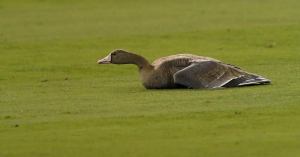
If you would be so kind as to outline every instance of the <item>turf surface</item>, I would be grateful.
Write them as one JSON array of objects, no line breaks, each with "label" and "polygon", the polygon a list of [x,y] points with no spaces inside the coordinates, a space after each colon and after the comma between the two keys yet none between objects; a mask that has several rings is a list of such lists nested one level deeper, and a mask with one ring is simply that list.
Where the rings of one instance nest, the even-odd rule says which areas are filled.
[{"label": "turf surface", "polygon": [[[300,150],[300,45],[300,9],[300,2],[296,0],[189,0],[185,1],[175,0],[129,0],[125,1],[117,0],[98,1],[88,0],[83,1],[51,0],[0,0],[0,157],[29,157],[78,156],[153,157],[179,156],[191,157],[200,156],[261,157],[300,156]],[[213,57],[241,67],[246,70],[265,76],[273,81],[272,85],[218,90],[145,90],[139,81],[136,67],[132,65],[117,66],[113,65],[101,66],[96,64],[97,59],[106,55],[115,48],[122,48],[139,53],[152,61],[159,57],[184,52]]]}]

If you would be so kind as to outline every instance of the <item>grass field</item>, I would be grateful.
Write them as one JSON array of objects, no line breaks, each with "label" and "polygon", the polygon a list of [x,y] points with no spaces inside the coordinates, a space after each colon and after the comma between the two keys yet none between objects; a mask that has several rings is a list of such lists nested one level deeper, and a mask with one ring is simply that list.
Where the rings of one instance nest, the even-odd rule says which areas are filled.
[{"label": "grass field", "polygon": [[[83,1],[51,0],[0,0],[0,157],[58,157],[63,156],[78,157],[85,156],[118,157],[196,157],[291,157],[300,156],[300,9],[300,1],[296,0],[168,0],[123,0],[87,0]],[[101,66],[96,64],[97,59],[106,55],[112,50],[120,47],[140,54],[151,60],[164,56],[184,52],[213,57],[239,66],[248,71],[259,74],[273,80],[272,85],[218,90],[146,90],[140,83],[136,67],[132,65],[109,65]]]}]

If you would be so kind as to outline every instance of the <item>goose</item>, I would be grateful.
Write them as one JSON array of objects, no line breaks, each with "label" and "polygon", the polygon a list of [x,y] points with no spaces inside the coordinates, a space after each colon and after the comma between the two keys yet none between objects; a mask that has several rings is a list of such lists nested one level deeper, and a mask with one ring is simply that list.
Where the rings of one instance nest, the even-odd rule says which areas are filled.
[{"label": "goose", "polygon": [[256,74],[251,73],[247,72],[236,66],[229,64],[223,63],[223,62],[213,58],[201,56],[190,54],[178,54],[160,58],[156,60],[151,64],[143,57],[134,53],[126,51],[127,50],[118,49],[113,51],[107,56],[103,58],[98,60],[97,64],[133,64],[137,66],[139,71],[143,86],[147,89],[160,89],[181,88],[204,89],[235,87],[254,85],[263,85],[272,83],[270,80]]}]

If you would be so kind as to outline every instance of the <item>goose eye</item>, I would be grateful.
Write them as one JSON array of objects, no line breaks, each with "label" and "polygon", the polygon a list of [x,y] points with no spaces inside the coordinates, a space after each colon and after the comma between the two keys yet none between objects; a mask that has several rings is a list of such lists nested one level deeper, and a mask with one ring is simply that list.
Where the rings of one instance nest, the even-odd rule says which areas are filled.
[{"label": "goose eye", "polygon": [[115,53],[110,54],[113,55],[113,56],[117,54]]}]

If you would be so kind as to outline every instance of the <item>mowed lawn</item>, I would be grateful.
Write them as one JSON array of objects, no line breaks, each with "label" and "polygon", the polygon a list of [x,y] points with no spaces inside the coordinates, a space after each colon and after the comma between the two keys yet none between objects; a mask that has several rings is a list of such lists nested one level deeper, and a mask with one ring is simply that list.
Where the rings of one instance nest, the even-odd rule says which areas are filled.
[{"label": "mowed lawn", "polygon": [[[109,157],[235,157],[290,157],[300,156],[300,11],[300,1],[296,0],[158,0],[87,0],[83,1],[77,0],[0,0],[0,157],[82,157],[86,156]],[[273,80],[272,85],[214,90],[147,90],[141,85],[136,67],[132,65],[96,65],[97,59],[106,55],[117,47],[141,54],[151,61],[157,58],[178,53],[189,53],[213,57],[238,66],[251,72],[259,74]]]}]

